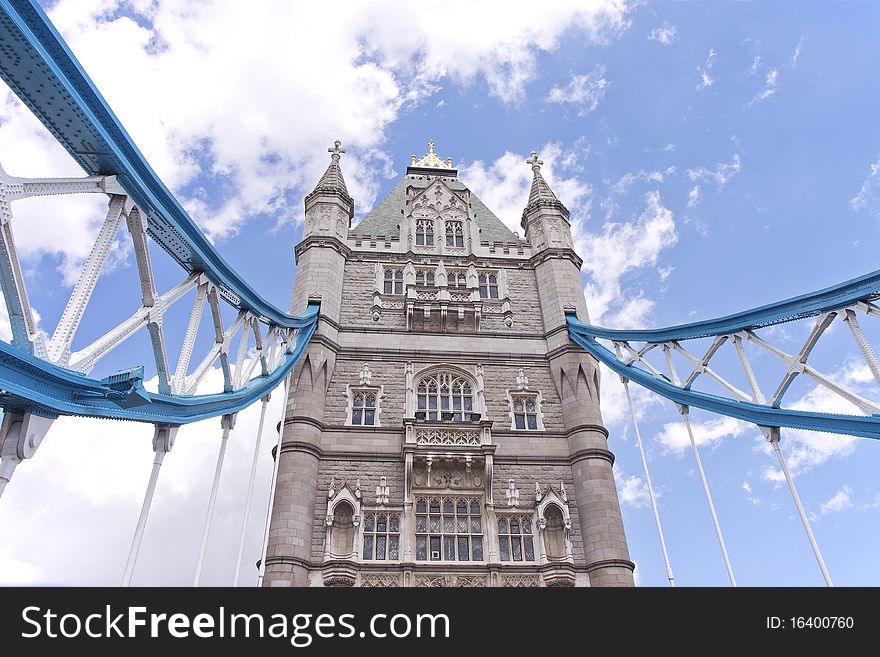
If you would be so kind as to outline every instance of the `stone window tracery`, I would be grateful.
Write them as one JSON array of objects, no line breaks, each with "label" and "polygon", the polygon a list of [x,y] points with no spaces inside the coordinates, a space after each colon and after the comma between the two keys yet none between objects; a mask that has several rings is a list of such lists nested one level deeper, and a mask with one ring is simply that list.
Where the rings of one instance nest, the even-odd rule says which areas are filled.
[{"label": "stone window tracery", "polygon": [[417,393],[417,412],[424,412],[424,419],[432,421],[444,420],[459,421],[471,421],[473,411],[473,390],[471,382],[462,376],[444,371],[428,374],[419,381],[416,389]]},{"label": "stone window tracery", "polygon": [[537,398],[535,394],[517,394],[512,397],[514,428],[518,430],[527,430],[534,431],[539,430],[539,407]]},{"label": "stone window tracery", "polygon": [[416,286],[422,286],[433,287],[435,284],[435,272],[430,270],[416,270]]},{"label": "stone window tracery", "polygon": [[450,288],[463,289],[467,288],[466,275],[464,271],[450,271],[447,276],[448,286]]},{"label": "stone window tracery", "polygon": [[483,540],[481,501],[477,497],[421,496],[416,499],[415,533],[417,561],[483,561]]},{"label": "stone window tracery", "polygon": [[416,223],[416,246],[434,246],[434,221],[429,219],[419,219]]},{"label": "stone window tracery", "polygon": [[351,424],[354,426],[375,426],[378,400],[378,393],[374,390],[354,390],[352,393],[351,416]]},{"label": "stone window tracery", "polygon": [[481,298],[499,299],[499,294],[498,275],[494,273],[481,273],[479,276],[479,288]]},{"label": "stone window tracery", "polygon": [[501,561],[508,561],[519,562],[524,561],[531,562],[535,561],[535,557],[533,525],[531,516],[521,515],[510,515],[506,514],[498,516],[498,530],[499,552]]},{"label": "stone window tracery", "polygon": [[402,269],[396,269],[386,268],[384,271],[384,294],[389,294],[402,295],[404,292],[404,275]]},{"label": "stone window tracery", "polygon": [[375,512],[365,514],[363,522],[363,542],[362,559],[367,560],[400,560],[400,515],[396,513]]},{"label": "stone window tracery", "polygon": [[450,221],[445,221],[446,246],[451,247],[464,247],[464,234],[463,223],[460,221]]}]

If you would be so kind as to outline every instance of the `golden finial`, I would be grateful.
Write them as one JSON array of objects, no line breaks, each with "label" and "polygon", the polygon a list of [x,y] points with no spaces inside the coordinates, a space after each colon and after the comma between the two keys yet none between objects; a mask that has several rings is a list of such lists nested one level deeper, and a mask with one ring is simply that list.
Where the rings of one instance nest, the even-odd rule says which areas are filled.
[{"label": "golden finial", "polygon": [[451,157],[446,159],[445,161],[438,156],[435,151],[435,145],[433,139],[428,139],[428,153],[418,159],[413,155],[411,159],[411,166],[418,167],[440,169],[453,169],[452,165],[453,161]]}]

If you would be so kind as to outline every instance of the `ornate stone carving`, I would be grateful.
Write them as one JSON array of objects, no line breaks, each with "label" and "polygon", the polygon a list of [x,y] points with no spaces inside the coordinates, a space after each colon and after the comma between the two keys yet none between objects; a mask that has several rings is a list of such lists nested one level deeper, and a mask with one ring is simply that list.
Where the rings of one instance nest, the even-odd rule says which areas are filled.
[{"label": "ornate stone carving", "polygon": [[486,587],[486,575],[417,575],[414,580],[415,587],[466,587],[470,588],[479,587]]},{"label": "ornate stone carving", "polygon": [[360,577],[360,588],[377,588],[400,587],[400,575],[397,573],[363,573]]},{"label": "ornate stone carving", "polygon": [[420,445],[449,445],[480,446],[480,432],[476,430],[456,429],[418,429],[416,432],[416,443]]},{"label": "ornate stone carving", "polygon": [[413,485],[420,488],[457,489],[481,489],[483,485],[482,469],[469,467],[466,463],[453,463],[434,460],[430,463],[426,463],[415,467],[413,473]]},{"label": "ornate stone carving", "polygon": [[417,575],[414,579],[414,583],[415,587],[429,587],[433,588],[438,587],[447,587],[448,585],[446,576],[442,575]]},{"label": "ornate stone carving", "polygon": [[526,574],[512,574],[501,576],[500,585],[503,587],[526,588],[541,587],[540,578],[538,575]]}]

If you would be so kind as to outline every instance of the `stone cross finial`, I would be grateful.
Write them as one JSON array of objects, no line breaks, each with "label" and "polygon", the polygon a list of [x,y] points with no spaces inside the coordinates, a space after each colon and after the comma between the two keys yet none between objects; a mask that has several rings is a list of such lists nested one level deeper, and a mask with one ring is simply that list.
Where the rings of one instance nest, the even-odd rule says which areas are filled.
[{"label": "stone cross finial", "polygon": [[429,138],[428,143],[429,153],[432,154],[434,153],[434,144],[433,139]]},{"label": "stone cross finial", "polygon": [[344,148],[342,148],[342,142],[339,140],[335,140],[332,147],[328,148],[328,152],[332,153],[331,158],[334,162],[338,162],[341,154],[346,152]]},{"label": "stone cross finial", "polygon": [[525,389],[528,385],[529,381],[528,378],[524,373],[523,368],[520,368],[517,375],[516,380],[518,388],[521,390]]},{"label": "stone cross finial", "polygon": [[371,381],[372,374],[367,364],[363,364],[365,365],[360,373],[360,385],[369,385]]},{"label": "stone cross finial", "polygon": [[540,171],[540,167],[545,163],[537,157],[539,156],[536,151],[532,151],[530,157],[525,163],[530,164],[533,171],[538,172]]}]

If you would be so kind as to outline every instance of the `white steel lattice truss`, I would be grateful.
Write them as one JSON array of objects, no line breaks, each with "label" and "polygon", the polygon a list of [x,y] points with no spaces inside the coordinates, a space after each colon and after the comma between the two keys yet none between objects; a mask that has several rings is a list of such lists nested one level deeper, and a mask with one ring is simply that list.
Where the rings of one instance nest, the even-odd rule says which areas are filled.
[{"label": "white steel lattice truss", "polygon": [[[748,405],[755,405],[801,415],[810,413],[799,411],[786,411],[784,406],[791,401],[786,397],[797,377],[803,375],[831,393],[830,398],[845,401],[853,407],[853,413],[871,417],[880,414],[880,404],[816,368],[808,362],[819,341],[837,323],[844,323],[876,385],[880,386],[880,365],[875,352],[857,317],[880,317],[880,308],[871,301],[859,300],[845,307],[823,312],[816,318],[806,338],[794,354],[773,344],[768,336],[760,336],[760,327],[748,328],[724,335],[706,336],[712,341],[702,354],[686,347],[686,338],[653,341],[615,338],[604,335],[593,336],[611,343],[617,365],[615,369],[623,382],[633,418],[669,581],[674,587],[674,581],[642,444],[628,388],[629,380],[638,375],[637,383],[645,384],[644,374],[665,385],[671,384],[684,393],[693,392],[701,377],[720,389],[724,396]],[[780,427],[759,425],[778,459],[826,584],[831,586],[831,580],[780,448]],[[684,420],[696,461],[731,584],[736,585],[734,576],[689,418],[687,399],[657,389],[660,394],[676,401]],[[746,344],[751,344],[781,365],[784,373],[780,378],[762,386],[747,352]],[[734,351],[740,372],[733,372],[730,367],[734,359],[726,358],[725,347]],[[744,391],[730,380],[740,375],[749,387]],[[597,349],[589,350],[610,366],[615,365]],[[830,417],[846,419],[847,415],[837,415],[835,407],[824,409]],[[878,436],[862,429],[861,435]],[[816,428],[828,430],[827,425]]]},{"label": "white steel lattice truss", "polygon": [[[267,377],[287,360],[300,330],[270,324],[247,310],[239,309],[232,320],[224,325],[219,289],[204,273],[192,272],[163,294],[156,292],[146,217],[118,184],[115,176],[33,179],[10,176],[0,167],[0,280],[7,308],[14,347],[41,360],[88,375],[102,359],[143,328],[148,331],[161,395],[181,397],[194,395],[202,382],[218,361],[223,374],[223,392],[229,393],[244,389],[254,376]],[[85,193],[108,194],[109,209],[63,312],[51,337],[36,326],[14,240],[12,202],[32,197]],[[72,345],[124,219],[131,242],[138,271],[140,305],[129,317],[80,350],[72,351]],[[19,415],[9,412],[4,415],[2,462],[0,469],[0,495],[22,459],[31,457],[53,420],[26,413]],[[160,467],[166,454],[173,445],[176,426],[157,423],[154,445],[156,457],[122,583],[130,583]],[[195,298],[172,374],[163,322],[166,312],[195,289]],[[198,584],[213,512],[226,443],[234,423],[235,414],[223,416],[223,437],[200,550],[196,580]],[[206,303],[209,308],[214,340],[194,369],[190,368]],[[257,437],[247,499],[252,496],[259,444]],[[235,584],[242,561],[247,517],[245,516]],[[261,433],[269,395],[262,397],[260,424]]]}]

